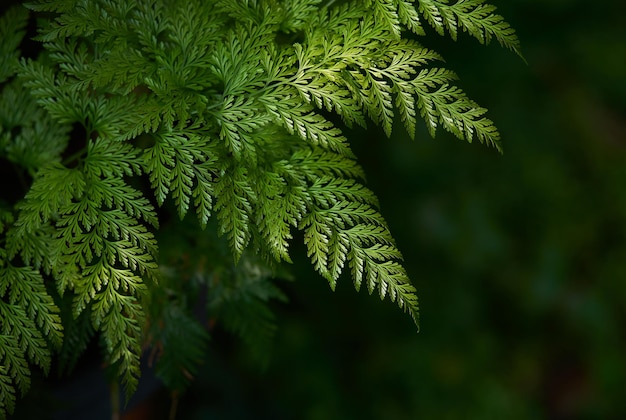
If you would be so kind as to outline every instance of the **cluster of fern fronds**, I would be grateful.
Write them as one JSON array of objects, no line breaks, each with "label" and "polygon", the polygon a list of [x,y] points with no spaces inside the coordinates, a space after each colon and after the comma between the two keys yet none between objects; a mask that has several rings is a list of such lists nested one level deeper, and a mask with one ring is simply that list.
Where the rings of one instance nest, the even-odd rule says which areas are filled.
[{"label": "cluster of fern fronds", "polygon": [[[184,389],[206,346],[207,333],[202,320],[212,317],[255,343],[272,331],[267,300],[284,297],[270,280],[277,263],[290,260],[289,245],[295,230],[301,231],[311,262],[333,289],[342,271],[349,271],[357,289],[363,285],[398,304],[418,322],[418,301],[374,193],[363,185],[364,174],[339,126],[327,117],[334,112],[347,127],[377,123],[389,135],[396,115],[413,137],[418,113],[433,135],[440,126],[460,138],[500,147],[498,132],[483,110],[452,83],[456,74],[440,66],[442,57],[417,41],[429,25],[441,34],[465,31],[485,44],[493,38],[516,52],[519,44],[512,29],[483,0],[418,0],[357,0],[350,2],[302,0],[36,0],[23,7],[13,7],[0,19],[0,158],[13,178],[1,181],[12,190],[0,199],[0,417],[13,411],[17,392],[28,390],[31,364],[48,370],[52,356],[58,353],[62,366],[70,367],[94,333],[100,339],[108,366],[115,371],[130,394],[140,377],[139,358],[149,346],[159,374],[172,389]],[[19,52],[28,19],[37,19],[41,53],[22,59]],[[170,207],[180,218],[169,231],[158,227]],[[226,237],[227,253],[216,245],[218,234]],[[195,303],[204,301],[204,315],[194,315]]]}]

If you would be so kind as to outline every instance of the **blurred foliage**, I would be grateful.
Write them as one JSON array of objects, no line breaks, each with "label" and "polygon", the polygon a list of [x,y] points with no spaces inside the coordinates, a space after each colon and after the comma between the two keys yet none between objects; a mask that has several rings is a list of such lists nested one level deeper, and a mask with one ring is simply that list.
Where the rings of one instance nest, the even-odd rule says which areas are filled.
[{"label": "blurred foliage", "polygon": [[[278,335],[270,367],[263,374],[241,366],[242,355],[227,346],[216,353],[185,401],[180,418],[391,419],[580,419],[613,419],[626,412],[626,229],[626,26],[622,23],[626,6],[620,1],[587,2],[580,0],[510,0],[497,2],[500,12],[518,30],[527,64],[496,46],[483,48],[465,36],[455,43],[442,38],[436,47],[465,82],[468,94],[487,106],[503,135],[505,156],[440,135],[434,142],[423,131],[414,143],[402,137],[400,126],[390,141],[374,129],[349,136],[369,176],[368,185],[379,194],[383,210],[406,258],[408,270],[417,287],[422,309],[422,331],[417,335],[394,309],[352,292],[347,277],[333,296],[324,283],[295,259],[295,282],[287,288],[292,303],[280,307]],[[319,301],[326,302],[324,314],[318,308]]]}]

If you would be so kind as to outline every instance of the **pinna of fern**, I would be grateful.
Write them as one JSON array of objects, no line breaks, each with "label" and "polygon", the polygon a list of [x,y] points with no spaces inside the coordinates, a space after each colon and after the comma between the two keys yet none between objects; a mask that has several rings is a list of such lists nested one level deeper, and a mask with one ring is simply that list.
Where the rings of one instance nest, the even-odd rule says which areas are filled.
[{"label": "pinna of fern", "polygon": [[[432,135],[441,127],[467,142],[475,139],[501,150],[498,131],[482,109],[453,84],[456,74],[440,66],[442,57],[419,42],[426,24],[455,38],[461,30],[487,44],[492,38],[519,54],[517,36],[492,6],[481,0],[418,0],[374,0],[343,2],[312,0],[225,0],[176,2],[165,0],[35,0],[26,5],[33,14],[43,17],[37,38],[44,48],[37,59],[16,58],[28,15],[25,8],[13,7],[2,18],[3,44],[0,50],[0,151],[24,175],[32,176],[21,197],[0,206],[0,311],[3,315],[0,338],[0,415],[13,411],[16,386],[22,393],[28,388],[29,362],[47,368],[52,353],[60,349],[63,359],[62,324],[89,317],[87,332],[98,332],[108,361],[131,394],[140,374],[139,362],[145,343],[157,346],[178,341],[174,332],[184,323],[193,346],[188,354],[158,351],[157,370],[173,388],[183,388],[187,382],[180,372],[193,372],[206,339],[205,329],[194,319],[178,269],[159,257],[160,214],[172,206],[183,223],[189,223],[188,213],[194,212],[201,227],[212,227],[227,240],[231,258],[243,265],[252,254],[264,259],[263,265],[290,262],[289,246],[295,230],[301,231],[311,262],[333,289],[344,270],[349,272],[357,289],[362,286],[397,303],[418,322],[418,300],[375,194],[364,185],[364,176],[339,125],[327,115],[334,112],[347,127],[377,123],[388,136],[397,117],[414,138],[418,112]],[[247,337],[251,317],[267,319],[266,300],[284,297],[264,281],[247,283],[227,275],[217,282],[200,263],[196,274],[209,292],[209,309],[225,325]],[[69,306],[69,319],[61,320],[59,307]],[[84,134],[77,139],[69,136],[78,125]],[[72,341],[85,343],[72,332]]]}]

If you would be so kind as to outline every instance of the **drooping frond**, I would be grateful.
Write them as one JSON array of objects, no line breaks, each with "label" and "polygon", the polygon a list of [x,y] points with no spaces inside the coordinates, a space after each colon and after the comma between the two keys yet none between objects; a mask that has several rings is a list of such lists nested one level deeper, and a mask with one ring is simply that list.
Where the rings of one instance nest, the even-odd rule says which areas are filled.
[{"label": "drooping frond", "polygon": [[18,6],[13,6],[0,17],[0,38],[2,41],[0,44],[0,84],[16,73],[19,56],[19,46],[25,34],[25,28],[28,17],[28,12],[25,8]]},{"label": "drooping frond", "polygon": [[274,300],[286,301],[286,297],[271,280],[275,275],[262,260],[246,253],[242,257],[236,270],[224,270],[209,276],[208,308],[210,317],[221,324],[226,329],[240,336],[247,345],[252,356],[258,361],[264,364],[268,361],[273,336],[276,329],[274,321],[274,315],[270,308],[270,302]]},{"label": "drooping frond", "polygon": [[151,336],[151,340],[154,344],[153,357],[155,361],[155,373],[171,391],[183,391],[188,386],[204,358],[208,335],[206,330],[185,308],[181,307],[183,303],[174,302],[170,296],[170,303],[162,306],[162,312],[152,325],[148,332]]},{"label": "drooping frond", "polygon": [[519,41],[513,28],[505,21],[503,17],[495,13],[496,7],[483,0],[459,0],[450,4],[444,0],[418,0],[419,12],[423,14],[428,22],[441,34],[447,29],[451,37],[456,40],[460,28],[484,44],[488,44],[493,37],[503,46],[521,55]]},{"label": "drooping frond", "polygon": [[[298,228],[304,231],[304,238],[308,253],[317,271],[329,281],[331,288],[335,288],[336,282],[347,264],[350,270],[356,289],[359,290],[364,280],[370,294],[377,289],[381,299],[387,296],[410,314],[418,323],[418,306],[415,290],[401,264],[402,256],[395,244],[384,218],[376,209],[378,201],[371,191],[351,179],[322,177],[307,186],[305,190],[309,201],[309,210],[299,223]],[[297,167],[299,161],[295,158],[292,163]]]},{"label": "drooping frond", "polygon": [[30,385],[30,372],[29,363],[41,367],[46,374],[49,370],[51,361],[50,347],[59,349],[63,336],[61,322],[56,304],[46,290],[43,279],[38,270],[28,266],[15,266],[8,260],[6,251],[0,248],[0,391],[0,418],[13,411],[16,396],[15,387],[24,395]]},{"label": "drooping frond", "polygon": [[318,7],[322,0],[284,0],[282,3],[282,10],[281,29],[288,33],[303,30],[306,26],[311,17],[315,15]]}]

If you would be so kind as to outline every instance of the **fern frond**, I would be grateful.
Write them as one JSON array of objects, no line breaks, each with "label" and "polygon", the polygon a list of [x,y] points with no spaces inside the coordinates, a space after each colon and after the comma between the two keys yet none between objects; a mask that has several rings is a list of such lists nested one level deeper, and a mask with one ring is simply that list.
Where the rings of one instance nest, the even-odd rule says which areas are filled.
[{"label": "fern frond", "polygon": [[219,234],[227,236],[235,261],[239,260],[245,248],[248,244],[252,236],[252,224],[254,220],[253,208],[257,199],[248,177],[248,171],[244,166],[230,167],[219,177],[215,186],[216,201],[215,208],[219,222]]},{"label": "fern frond", "polygon": [[311,18],[316,13],[321,0],[283,0],[281,6],[282,12],[280,29],[288,33],[299,31],[304,29]]},{"label": "fern frond", "polygon": [[[88,277],[101,277],[99,281],[105,283],[103,291],[96,296],[92,305],[92,324],[101,331],[106,348],[107,361],[116,368],[117,373],[121,378],[126,390],[127,397],[133,394],[136,389],[141,372],[140,367],[140,357],[142,349],[142,329],[144,322],[144,315],[142,307],[135,296],[128,294],[131,289],[143,289],[141,278],[136,276],[129,270],[120,270],[103,263],[90,273],[86,273]],[[115,288],[116,284],[123,285],[120,289]]]},{"label": "fern frond", "polygon": [[290,187],[287,182],[279,173],[271,171],[265,171],[257,175],[256,193],[259,205],[264,211],[257,211],[255,221],[259,232],[263,239],[261,248],[266,247],[274,259],[278,261],[282,260],[291,262],[288,252],[289,242],[292,237],[290,230],[294,220],[298,220],[305,209],[304,204],[299,194],[293,194],[296,186]]},{"label": "fern frond", "polygon": [[389,31],[396,40],[400,40],[402,35],[402,31],[407,28],[417,35],[424,35],[424,31],[421,25],[419,14],[411,2],[404,0],[367,0],[362,2],[364,9],[369,11],[373,10],[374,21],[376,26],[383,27]]},{"label": "fern frond", "polygon": [[[61,229],[59,237],[66,241],[71,247],[64,255],[63,259],[85,270],[94,263],[100,264],[102,259],[113,265],[118,263],[125,267],[141,273],[151,273],[156,267],[153,261],[156,245],[153,235],[132,217],[118,209],[108,210],[93,207],[83,201],[77,205],[67,209],[68,213],[63,215],[58,224]],[[102,288],[102,284],[86,282],[84,290],[85,299],[86,303]],[[130,286],[122,284],[126,291]],[[81,210],[84,214],[78,213]]]},{"label": "fern frond", "polygon": [[35,11],[46,12],[51,12],[62,13],[69,12],[77,6],[78,0],[33,0],[35,1],[26,2],[25,5],[28,9]]},{"label": "fern frond", "polygon": [[197,182],[193,190],[193,202],[196,208],[196,214],[200,223],[202,228],[205,228],[212,213],[213,207],[213,198],[215,194],[214,189],[214,181],[217,163],[215,157],[200,164],[195,165],[196,170],[195,175]]},{"label": "fern frond", "polygon": [[26,392],[30,386],[30,371],[26,359],[30,362],[39,366],[47,372],[50,366],[51,359],[51,355],[46,342],[40,331],[38,330],[34,321],[30,319],[22,307],[17,304],[10,304],[3,302],[0,305],[0,335],[14,342],[9,345],[7,350],[4,355],[5,359],[2,364],[9,368],[10,374],[20,390],[22,394]]},{"label": "fern frond", "polygon": [[90,83],[96,88],[105,88],[111,91],[119,90],[121,94],[128,94],[135,90],[141,89],[143,83],[147,80],[154,80],[157,69],[157,63],[154,61],[137,47],[132,47],[115,49],[100,57],[83,70],[79,66],[77,70],[69,72],[68,69],[63,69],[71,76],[75,76],[77,71],[82,71],[78,74],[84,74],[81,79],[86,84]]},{"label": "fern frond", "polygon": [[[74,292],[74,313],[77,317],[90,304],[92,308],[92,324],[101,332],[108,345],[107,350],[111,363],[119,363],[118,372],[123,378],[128,390],[132,391],[136,385],[139,374],[139,355],[141,351],[141,325],[143,317],[138,299],[144,291],[143,276],[154,278],[156,245],[153,235],[138,220],[157,225],[156,216],[149,202],[137,191],[128,186],[118,177],[99,178],[98,174],[107,173],[99,165],[108,165],[116,160],[116,156],[100,156],[96,153],[84,172],[51,166],[36,179],[21,207],[16,226],[17,231],[22,230],[28,233],[50,221],[55,221],[55,226],[58,231],[54,240],[66,246],[56,258],[55,267],[69,267],[69,273],[81,273],[70,282]],[[118,162],[116,171],[124,173],[136,164],[136,156],[128,169]],[[53,304],[49,299],[36,308],[41,312],[45,306],[49,307]],[[44,326],[53,320],[34,318]],[[38,301],[30,294],[34,304]],[[53,185],[55,190],[47,191]]]},{"label": "fern frond", "polygon": [[0,389],[0,417],[4,418],[14,410],[15,396],[15,386],[24,394],[30,386],[30,370],[28,363],[39,366],[47,375],[51,362],[51,349],[60,347],[63,335],[61,321],[58,314],[59,310],[52,298],[46,290],[41,274],[30,266],[16,267],[7,258],[7,254],[4,249],[0,249]]},{"label": "fern frond", "polygon": [[[32,10],[57,12],[57,16],[49,20],[45,27],[40,28],[40,33],[37,39],[43,42],[49,42],[60,38],[77,37],[88,37],[93,36],[98,43],[110,43],[121,36],[129,36],[131,32],[129,28],[134,4],[129,2],[109,1],[79,1],[65,0],[58,2],[53,2],[46,0],[36,0],[26,5]],[[153,1],[146,8],[154,10],[159,10],[157,2]],[[139,4],[145,5],[146,1]],[[154,19],[153,24],[158,20]]]},{"label": "fern frond", "polygon": [[[5,234],[6,230],[14,223],[15,219],[14,215],[10,208],[4,203],[0,203],[0,235]],[[3,249],[0,253],[0,267],[4,266],[6,258],[6,251]]]},{"label": "fern frond", "polygon": [[402,0],[396,0],[398,8],[398,13],[401,23],[407,26],[411,31],[417,35],[426,35],[422,26],[419,14],[415,7],[410,1]]},{"label": "fern frond", "polygon": [[445,28],[449,32],[451,37],[456,40],[459,27],[463,30],[484,44],[488,44],[492,38],[496,38],[501,45],[508,48],[521,56],[519,41],[515,32],[502,16],[495,13],[497,7],[486,3],[486,0],[459,0],[450,5],[444,0],[418,0],[419,10],[439,34],[443,35]]},{"label": "fern frond", "polygon": [[374,20],[379,26],[384,26],[389,29],[395,39],[401,39],[402,28],[399,16],[397,10],[397,1],[381,0],[366,0],[364,6],[369,9],[369,7],[373,9]]},{"label": "fern frond", "polygon": [[93,175],[97,177],[112,178],[118,178],[126,176],[138,175],[142,173],[141,163],[138,150],[129,144],[114,144],[114,142],[106,138],[100,138],[96,141],[90,141],[88,145],[87,155],[84,160],[85,172]]},{"label": "fern frond", "polygon": [[121,136],[113,139],[117,141],[125,141],[137,138],[143,134],[151,134],[156,132],[160,129],[166,129],[172,127],[164,122],[164,115],[168,113],[169,107],[161,102],[159,99],[152,95],[142,95],[135,98],[136,100],[132,115],[133,117],[124,128]]},{"label": "fern frond", "polygon": [[35,176],[38,169],[52,163],[60,163],[63,150],[67,147],[69,126],[55,123],[47,112],[37,105],[36,100],[25,92],[24,88],[19,81],[13,80],[4,87],[0,99],[0,138],[4,132],[6,140],[0,142],[0,149],[9,160],[26,170],[31,176]]},{"label": "fern frond", "polygon": [[352,96],[350,91],[327,79],[326,76],[318,75],[310,80],[300,79],[293,82],[293,86],[297,89],[303,99],[308,102],[314,104],[317,108],[335,112],[342,117],[343,121],[348,127],[352,127],[355,123],[364,128],[366,124],[359,102]]},{"label": "fern frond", "polygon": [[208,339],[208,334],[201,324],[176,303],[171,301],[168,305],[164,305],[163,312],[150,330],[155,348],[154,353],[156,360],[155,372],[168,388],[174,391],[182,391],[186,389],[197,370],[203,359]]},{"label": "fern frond", "polygon": [[40,169],[30,189],[22,202],[18,204],[19,214],[16,224],[18,231],[22,229],[26,232],[34,232],[43,224],[57,217],[61,208],[70,204],[74,198],[79,197],[86,187],[86,183],[79,170],[68,170],[59,164],[53,164]]},{"label": "fern frond", "polygon": [[24,86],[29,89],[31,94],[37,99],[37,103],[41,106],[58,122],[62,124],[79,122],[88,127],[86,116],[88,113],[90,98],[75,85],[63,75],[56,75],[53,69],[37,62],[22,59],[19,68],[19,76]]},{"label": "fern frond", "polygon": [[6,357],[6,353],[10,352],[14,354],[19,352],[10,347],[13,343],[4,336],[0,336],[0,417],[5,418],[14,412],[16,397],[14,384],[12,383],[11,376],[8,365],[12,356]]},{"label": "fern frond", "polygon": [[160,131],[154,135],[154,145],[145,149],[143,155],[144,164],[154,190],[158,204],[162,205],[169,194],[174,198],[181,218],[185,215],[193,198],[197,209],[199,219],[206,224],[212,208],[213,179],[220,168],[217,163],[216,156],[211,153],[212,149],[206,136],[191,134],[185,134],[179,130]]},{"label": "fern frond", "polygon": [[18,305],[25,310],[28,317],[34,321],[37,327],[52,344],[56,348],[60,347],[63,335],[62,330],[61,320],[58,314],[59,310],[52,298],[48,293],[44,285],[44,281],[39,271],[35,270],[30,267],[16,267],[10,264],[0,269],[0,294],[4,291],[4,287],[9,284],[9,296],[8,300],[11,305]]},{"label": "fern frond", "polygon": [[320,115],[314,112],[313,108],[307,104],[300,101],[296,92],[291,87],[283,86],[260,99],[265,106],[268,112],[274,117],[274,121],[285,128],[290,134],[294,134],[313,145],[318,145],[326,149],[350,156],[353,156],[345,138],[337,127]]},{"label": "fern frond", "polygon": [[28,17],[28,11],[24,8],[20,6],[13,6],[6,11],[0,18],[0,38],[2,41],[0,44],[0,83],[4,82],[16,73],[19,55],[18,48],[25,34],[25,29]]},{"label": "fern frond", "polygon": [[[377,199],[371,191],[349,178],[345,179],[321,176],[306,186],[307,206],[308,210],[299,223],[297,228],[303,231],[308,254],[318,272],[329,281],[330,286],[334,290],[338,279],[347,262],[350,267],[355,286],[358,291],[364,279],[371,294],[377,287],[381,298],[388,296],[403,309],[409,312],[417,324],[418,318],[418,308],[415,290],[400,263],[402,257],[395,244],[383,216],[375,209],[378,205]],[[294,159],[291,164],[298,165],[300,159]]]},{"label": "fern frond", "polygon": [[317,148],[300,148],[293,153],[288,161],[295,165],[296,171],[291,170],[292,176],[296,177],[300,174],[304,175],[308,180],[313,181],[321,177],[329,175],[334,175],[341,178],[351,178],[365,180],[365,174],[361,166],[354,159],[346,159],[344,156]]},{"label": "fern frond", "polygon": [[84,84],[83,79],[89,75],[90,69],[90,65],[93,59],[90,46],[84,41],[73,38],[60,38],[45,44],[46,48],[49,52],[49,56],[52,61],[58,64],[59,68],[65,73],[75,79],[77,85]]},{"label": "fern frond", "polygon": [[256,131],[260,129],[271,121],[270,116],[263,113],[251,99],[247,99],[241,96],[238,97],[230,96],[225,98],[221,109],[216,114],[221,127],[220,136],[226,143],[228,150],[232,153],[235,158],[240,159],[244,157],[254,155],[254,150],[255,146],[251,136]]},{"label": "fern frond", "polygon": [[254,256],[244,253],[241,258],[236,270],[229,270],[221,276],[214,276],[209,279],[208,307],[209,315],[222,325],[228,330],[240,336],[248,346],[254,358],[263,363],[267,361],[275,329],[274,316],[269,306],[271,300],[286,301],[286,297],[270,279],[276,274],[267,267],[264,263]]},{"label": "fern frond", "polygon": [[5,418],[14,411],[16,398],[16,387],[19,389],[22,395],[27,391],[30,385],[30,372],[25,355],[22,350],[18,345],[13,335],[2,333],[0,339],[0,417]]},{"label": "fern frond", "polygon": [[465,139],[470,142],[477,137],[481,143],[485,143],[494,147],[501,152],[500,136],[492,121],[484,117],[486,110],[468,98],[458,87],[448,84],[448,82],[456,77],[453,73],[444,69],[433,68],[421,71],[411,82],[417,95],[417,104],[422,116],[427,122],[427,126],[432,136],[440,123],[448,131],[461,139]]},{"label": "fern frond", "polygon": [[378,199],[374,193],[353,179],[344,179],[327,176],[321,176],[312,183],[308,188],[308,192],[317,205],[324,207],[328,207],[337,202],[346,201],[353,201],[370,205],[374,207],[378,207]]},{"label": "fern frond", "polygon": [[[88,187],[87,194],[90,208],[98,208],[102,205],[110,209],[116,209],[128,216],[136,219],[145,221],[154,227],[158,227],[158,220],[155,211],[148,199],[145,198],[141,192],[135,189],[118,177],[104,178],[97,178],[95,177],[88,180]],[[81,201],[88,201],[84,199]]]}]

